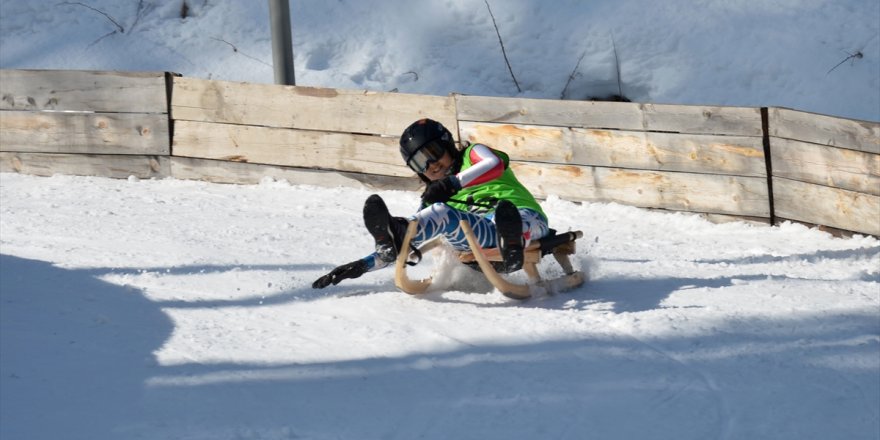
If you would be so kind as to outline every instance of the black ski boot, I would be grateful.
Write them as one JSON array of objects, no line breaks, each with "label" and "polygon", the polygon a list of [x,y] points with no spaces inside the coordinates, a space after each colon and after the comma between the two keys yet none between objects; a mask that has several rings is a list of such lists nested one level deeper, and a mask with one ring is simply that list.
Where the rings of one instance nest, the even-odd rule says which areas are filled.
[{"label": "black ski boot", "polygon": [[379,259],[386,263],[390,263],[395,261],[400,250],[407,225],[406,219],[399,217],[392,217],[389,212],[384,202],[380,196],[374,194],[368,197],[363,208],[363,214],[365,226],[375,240],[375,246]]},{"label": "black ski boot", "polygon": [[522,230],[522,220],[519,212],[515,205],[508,201],[503,200],[498,203],[495,212],[495,222],[498,241],[498,245],[503,261],[503,273],[509,273],[514,272],[522,268],[524,256],[524,240]]}]

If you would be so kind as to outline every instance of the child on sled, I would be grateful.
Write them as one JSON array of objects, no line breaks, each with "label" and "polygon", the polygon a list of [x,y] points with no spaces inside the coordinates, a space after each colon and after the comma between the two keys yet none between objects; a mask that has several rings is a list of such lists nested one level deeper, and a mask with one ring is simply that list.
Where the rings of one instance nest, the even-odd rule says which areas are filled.
[{"label": "child on sled", "polygon": [[422,197],[420,210],[408,218],[391,216],[383,200],[376,194],[369,196],[363,208],[364,224],[375,241],[375,252],[363,258],[337,267],[314,282],[311,287],[318,289],[337,284],[344,279],[357,278],[369,271],[380,269],[395,261],[399,253],[410,251],[401,247],[408,222],[418,221],[418,228],[411,244],[415,249],[420,244],[442,235],[453,248],[459,251],[470,251],[460,220],[467,220],[481,248],[499,248],[503,262],[496,268],[501,272],[507,273],[522,269],[524,249],[531,240],[538,240],[549,233],[546,215],[532,194],[519,182],[510,168],[508,155],[482,144],[470,144],[460,150],[455,145],[452,134],[440,123],[430,119],[421,119],[410,125],[400,137],[400,152],[404,161],[427,185]]}]

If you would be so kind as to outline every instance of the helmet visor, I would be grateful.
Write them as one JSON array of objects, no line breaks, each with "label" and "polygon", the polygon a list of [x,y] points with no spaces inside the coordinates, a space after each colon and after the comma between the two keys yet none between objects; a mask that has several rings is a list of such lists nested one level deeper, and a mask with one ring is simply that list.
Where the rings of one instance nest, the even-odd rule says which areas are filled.
[{"label": "helmet visor", "polygon": [[407,165],[414,171],[417,173],[424,174],[430,165],[440,160],[446,152],[446,150],[438,141],[431,141],[419,147],[407,160]]}]

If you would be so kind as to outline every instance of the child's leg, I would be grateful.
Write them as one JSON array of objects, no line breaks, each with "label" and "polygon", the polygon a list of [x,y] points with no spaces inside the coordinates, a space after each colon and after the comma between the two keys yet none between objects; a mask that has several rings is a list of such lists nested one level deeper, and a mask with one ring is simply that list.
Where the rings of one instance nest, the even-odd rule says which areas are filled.
[{"label": "child's leg", "polygon": [[[531,209],[526,208],[522,208],[518,210],[520,214],[523,227],[523,236],[525,240],[525,246],[528,246],[531,240],[537,240],[546,236],[549,232],[549,227],[545,219],[537,212]],[[494,212],[486,216],[487,219],[494,221]]]},{"label": "child's leg", "polygon": [[497,239],[494,223],[487,218],[473,213],[457,210],[442,203],[435,203],[412,216],[408,220],[419,220],[419,229],[413,241],[416,246],[421,243],[438,236],[444,236],[453,248],[460,251],[466,251],[470,250],[464,234],[460,227],[460,220],[467,219],[481,248],[492,248],[497,246]]},{"label": "child's leg", "polygon": [[[492,248],[497,247],[497,236],[494,221],[494,213],[484,216],[454,209],[443,203],[436,203],[424,209],[408,219],[410,221],[415,219],[419,220],[419,229],[412,243],[417,246],[421,243],[443,234],[454,249],[462,251],[468,251],[469,247],[459,224],[462,219],[468,220],[480,245],[485,248]],[[533,240],[543,238],[549,231],[548,224],[538,212],[525,208],[519,210],[522,219],[525,242],[526,247]]]},{"label": "child's leg", "polygon": [[537,212],[530,209],[518,209],[522,219],[523,227],[523,233],[525,240],[525,246],[528,246],[531,240],[537,240],[546,236],[549,231],[549,227],[545,219]]}]

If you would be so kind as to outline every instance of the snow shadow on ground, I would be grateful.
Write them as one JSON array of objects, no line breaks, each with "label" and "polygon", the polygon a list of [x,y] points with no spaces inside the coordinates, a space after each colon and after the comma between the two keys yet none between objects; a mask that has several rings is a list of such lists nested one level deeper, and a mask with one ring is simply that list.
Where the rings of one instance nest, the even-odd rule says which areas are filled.
[{"label": "snow shadow on ground", "polygon": [[[155,438],[226,439],[353,438],[425,439],[644,438],[704,439],[709,438],[875,438],[880,429],[878,402],[880,384],[872,358],[877,352],[878,320],[871,311],[717,323],[713,333],[647,337],[624,331],[514,345],[472,344],[459,350],[415,353],[401,357],[386,357],[305,364],[260,365],[236,362],[158,366],[153,355],[173,333],[173,323],[138,290],[106,283],[95,278],[104,271],[60,269],[49,263],[2,255],[2,307],[2,438],[57,438],[80,439]],[[601,289],[642,290],[628,281],[608,281]],[[694,280],[670,280],[664,292]]]},{"label": "snow shadow on ground", "polygon": [[[649,279],[630,279],[624,278],[591,280],[581,291],[585,294],[578,299],[584,299],[612,303],[614,313],[639,312],[653,310],[661,307],[662,302],[673,293],[680,290],[701,288],[714,289],[732,285],[732,277],[727,277],[710,279],[692,278],[671,278]],[[757,279],[766,278],[766,276],[758,277],[735,277],[739,279]]]},{"label": "snow shadow on ground", "polygon": [[3,418],[0,438],[47,439],[51,438],[90,439],[113,438],[108,434],[123,421],[139,420],[145,379],[156,372],[157,365],[153,354],[172,333],[173,325],[169,318],[137,290],[99,281],[91,270],[67,270],[45,262],[0,254],[0,329],[0,404]]},{"label": "snow shadow on ground", "polygon": [[[689,335],[643,340],[630,335],[588,337],[531,344],[474,346],[449,352],[428,352],[393,358],[377,358],[306,364],[260,365],[234,363],[166,367],[147,381],[146,404],[167,423],[161,429],[177,430],[196,429],[215,438],[380,438],[403,439],[667,438],[686,439],[727,438],[830,438],[843,433],[846,439],[872,438],[877,431],[877,403],[872,397],[880,388],[872,369],[847,367],[848,362],[871,355],[877,344],[852,344],[852,336],[877,329],[872,317],[862,313],[812,320],[752,321],[746,326],[719,324],[719,335],[695,336]],[[810,330],[793,334],[789,329],[806,327]]]}]

